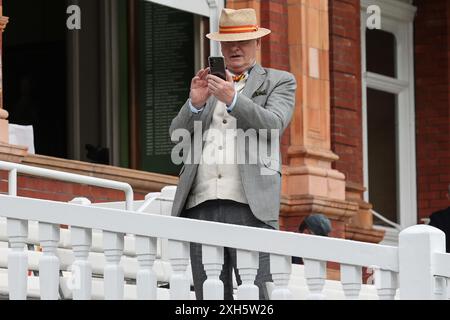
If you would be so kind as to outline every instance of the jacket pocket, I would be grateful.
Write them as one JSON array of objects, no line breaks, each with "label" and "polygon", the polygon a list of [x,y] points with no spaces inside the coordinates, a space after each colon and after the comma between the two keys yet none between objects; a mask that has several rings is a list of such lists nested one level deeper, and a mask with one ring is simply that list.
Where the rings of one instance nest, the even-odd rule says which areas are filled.
[{"label": "jacket pocket", "polygon": [[278,159],[267,157],[260,157],[263,166],[261,169],[261,174],[264,175],[271,175],[277,173],[281,176],[281,174],[280,163]]}]

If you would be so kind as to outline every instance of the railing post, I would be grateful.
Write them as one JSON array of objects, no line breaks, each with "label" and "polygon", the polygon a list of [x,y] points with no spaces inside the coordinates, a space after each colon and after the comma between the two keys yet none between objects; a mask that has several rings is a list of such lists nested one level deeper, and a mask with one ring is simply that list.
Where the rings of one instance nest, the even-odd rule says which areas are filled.
[{"label": "railing post", "polygon": [[106,265],[104,269],[104,294],[105,300],[122,300],[124,295],[124,274],[123,267],[119,264],[124,251],[124,234],[118,233],[103,231],[103,238],[104,252],[106,259]]},{"label": "railing post", "polygon": [[[162,188],[160,196],[163,200],[160,200],[160,214],[170,216],[173,204],[173,200],[176,192],[176,186],[167,186]],[[169,249],[168,239],[161,239],[160,237],[159,241],[161,260],[168,261],[169,259],[168,251]]]},{"label": "railing post", "polygon": [[24,250],[28,236],[28,221],[11,219],[7,219],[7,232],[11,250],[8,252],[8,275],[9,297],[12,300],[25,300],[27,296],[27,281],[28,261],[27,254]]},{"label": "railing post", "polygon": [[203,284],[203,296],[205,300],[224,300],[224,287],[223,282],[219,279],[222,269],[224,262],[224,252],[223,247],[218,247],[206,245],[202,245],[202,260],[207,277],[206,281]]},{"label": "railing post", "polygon": [[257,273],[259,265],[259,252],[243,250],[237,250],[237,266],[242,283],[237,290],[237,300],[259,300],[259,288],[255,284],[255,280]]},{"label": "railing post", "polygon": [[362,270],[361,266],[357,266],[351,265],[341,264],[340,268],[341,272],[341,281],[346,298],[350,300],[354,300],[358,299],[361,287],[362,277]]},{"label": "railing post", "polygon": [[292,300],[292,294],[288,287],[290,277],[291,273],[292,263],[292,257],[283,255],[271,254],[270,259],[270,270],[275,287],[273,291],[271,296],[271,300]]},{"label": "railing post", "polygon": [[445,253],[445,234],[439,229],[426,225],[415,225],[402,231],[399,236],[399,260],[400,298],[403,300],[414,300],[418,299],[423,300],[436,299],[440,297],[436,292],[436,280],[432,273],[432,255],[435,253]]},{"label": "railing post", "polygon": [[[88,258],[92,242],[92,230],[78,227],[71,227],[71,241],[75,259],[72,265],[72,278],[71,285],[73,292],[73,300],[91,300],[92,284],[92,268]],[[76,198],[69,202],[72,204],[89,205],[92,203],[86,198]]]},{"label": "railing post", "polygon": [[136,236],[136,253],[139,266],[136,278],[137,290],[137,295],[139,300],[157,300],[157,278],[155,273],[153,270],[153,265],[156,257],[157,245],[157,239],[148,237]]},{"label": "railing post", "polygon": [[170,300],[190,300],[190,282],[186,274],[186,271],[189,260],[190,246],[188,242],[185,242],[173,240],[169,240],[169,252],[170,260],[173,272],[170,281]]},{"label": "railing post", "polygon": [[392,271],[379,269],[375,269],[374,279],[378,294],[380,300],[394,300],[397,287],[398,289],[398,277],[397,273]]},{"label": "railing post", "polygon": [[59,271],[60,267],[59,260],[56,253],[60,236],[60,229],[59,225],[44,223],[39,222],[39,238],[43,253],[39,261],[39,278],[41,298],[43,300],[57,300],[59,292]]},{"label": "railing post", "polygon": [[322,293],[325,282],[326,276],[326,261],[313,260],[307,259],[303,259],[305,267],[305,276],[308,288],[310,292],[308,296],[308,300],[321,300],[325,298],[324,294]]}]

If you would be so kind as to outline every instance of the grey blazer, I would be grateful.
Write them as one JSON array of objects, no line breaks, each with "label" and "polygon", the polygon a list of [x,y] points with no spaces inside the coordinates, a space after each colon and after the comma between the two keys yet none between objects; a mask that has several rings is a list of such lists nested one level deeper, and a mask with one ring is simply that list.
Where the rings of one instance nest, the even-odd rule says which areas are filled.
[{"label": "grey blazer", "polygon": [[[243,92],[239,94],[235,105],[230,114],[237,119],[237,128],[245,131],[252,128],[256,130],[263,129],[276,129],[280,130],[280,137],[288,125],[292,117],[295,105],[296,80],[293,75],[288,72],[261,67],[257,63],[251,71]],[[251,209],[256,218],[277,229],[280,207],[281,179],[281,157],[278,142],[277,146],[278,150],[271,150],[270,154],[277,153],[278,157],[273,157],[250,154],[249,148],[245,148],[246,157],[256,156],[257,163],[238,164],[245,193]],[[170,128],[170,136],[178,128],[188,129],[192,136],[194,130],[194,121],[201,121],[203,132],[209,128],[212,120],[213,110],[218,100],[214,97],[210,97],[203,111],[197,114],[192,113],[187,101],[182,107],[179,113],[172,121]],[[198,168],[198,161],[194,161],[194,164],[185,164],[180,171],[178,184],[172,210],[172,216],[178,216],[182,214]],[[273,174],[261,175],[261,170],[274,170]],[[193,149],[193,138],[190,148]]]}]

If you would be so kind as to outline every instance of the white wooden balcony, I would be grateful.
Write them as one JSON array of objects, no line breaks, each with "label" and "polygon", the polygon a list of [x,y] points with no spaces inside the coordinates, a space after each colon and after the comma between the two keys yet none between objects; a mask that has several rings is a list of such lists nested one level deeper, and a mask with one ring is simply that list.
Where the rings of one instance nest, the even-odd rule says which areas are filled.
[{"label": "white wooden balcony", "polygon": [[[273,282],[267,285],[272,299],[448,299],[447,280],[450,275],[450,254],[445,254],[445,235],[433,227],[422,225],[413,226],[401,232],[399,248],[347,240],[194,220],[169,216],[176,187],[166,187],[159,193],[149,194],[145,201],[133,201],[131,187],[122,183],[0,162],[0,169],[9,171],[9,195],[0,195],[0,293],[3,298],[16,299],[187,299],[195,299],[189,260],[189,242],[203,243],[203,261],[208,278],[203,287],[205,299],[223,300],[223,285],[219,278],[223,262],[223,247],[237,248],[238,267],[243,283],[235,287],[236,299],[257,300],[259,295],[254,280],[258,265],[257,252],[270,253],[270,265]],[[92,205],[86,198],[77,198],[68,203],[17,197],[15,178],[19,171],[63,180],[109,187],[125,191],[127,201]],[[341,280],[337,281],[326,280],[326,261],[341,263]],[[362,284],[362,267],[369,267],[375,270],[375,284]],[[291,256],[303,257],[305,266],[291,265]],[[61,224],[68,225],[70,229],[60,229]]]}]

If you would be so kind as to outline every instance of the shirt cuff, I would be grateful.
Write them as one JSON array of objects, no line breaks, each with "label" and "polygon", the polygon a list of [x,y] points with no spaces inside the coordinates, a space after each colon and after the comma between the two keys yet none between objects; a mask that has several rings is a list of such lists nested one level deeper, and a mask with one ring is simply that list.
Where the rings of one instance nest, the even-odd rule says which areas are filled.
[{"label": "shirt cuff", "polygon": [[202,110],[203,112],[204,107],[200,109],[195,108],[192,104],[190,98],[189,101],[188,101],[191,112],[197,114],[201,112]]},{"label": "shirt cuff", "polygon": [[232,102],[230,106],[227,106],[227,112],[230,113],[233,109],[235,106],[237,100],[237,96],[238,94],[236,91]]}]

